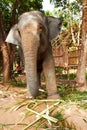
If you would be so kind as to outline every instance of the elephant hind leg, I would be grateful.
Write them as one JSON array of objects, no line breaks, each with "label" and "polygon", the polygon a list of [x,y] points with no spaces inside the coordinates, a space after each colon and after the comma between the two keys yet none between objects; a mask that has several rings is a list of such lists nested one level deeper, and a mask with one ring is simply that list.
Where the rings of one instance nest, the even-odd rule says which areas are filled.
[{"label": "elephant hind leg", "polygon": [[48,94],[47,100],[48,99],[60,99],[60,97],[57,92],[53,93]]},{"label": "elephant hind leg", "polygon": [[54,62],[52,54],[51,54],[48,52],[44,60],[43,65],[43,69],[46,81],[46,86],[48,94],[48,98],[51,99],[58,99],[60,97],[57,92],[57,88],[56,79],[55,71]]},{"label": "elephant hind leg", "polygon": [[37,76],[39,87],[39,91],[42,92],[46,92],[44,91],[46,90],[42,89],[41,84],[41,80],[42,74],[41,76],[42,72],[42,69],[43,71],[42,66],[42,61],[40,61],[38,65],[38,70],[37,68],[38,73],[37,71]]}]

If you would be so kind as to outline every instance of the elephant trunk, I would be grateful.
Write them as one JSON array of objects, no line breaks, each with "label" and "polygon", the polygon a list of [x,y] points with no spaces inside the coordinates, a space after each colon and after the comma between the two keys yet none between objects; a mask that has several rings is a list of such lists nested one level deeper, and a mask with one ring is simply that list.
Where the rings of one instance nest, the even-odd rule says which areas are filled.
[{"label": "elephant trunk", "polygon": [[28,92],[28,97],[34,96],[33,97],[35,98],[37,96],[38,92],[38,88],[39,86],[37,76],[37,56],[39,44],[39,36],[35,35],[28,34],[30,35],[26,36],[28,35],[24,35],[23,38],[25,40],[21,40],[23,41],[22,43],[24,55],[25,61],[26,78],[27,80],[27,87],[29,91]]}]

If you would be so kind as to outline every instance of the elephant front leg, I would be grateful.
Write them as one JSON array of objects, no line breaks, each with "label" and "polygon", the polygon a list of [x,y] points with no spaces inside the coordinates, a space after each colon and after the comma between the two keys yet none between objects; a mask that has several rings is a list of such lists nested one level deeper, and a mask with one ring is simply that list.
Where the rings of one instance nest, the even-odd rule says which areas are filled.
[{"label": "elephant front leg", "polygon": [[48,99],[58,99],[59,97],[58,93],[57,92],[57,88],[56,79],[55,70],[53,56],[52,55],[48,53],[45,58],[43,62],[43,70],[45,77],[46,82],[46,86],[48,94]]}]

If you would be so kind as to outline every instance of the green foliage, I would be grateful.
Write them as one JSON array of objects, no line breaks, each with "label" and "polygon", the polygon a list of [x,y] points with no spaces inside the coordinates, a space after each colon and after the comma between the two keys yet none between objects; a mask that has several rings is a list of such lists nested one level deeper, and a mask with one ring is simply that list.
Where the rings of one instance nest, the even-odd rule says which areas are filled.
[{"label": "green foliage", "polygon": [[73,74],[73,73],[69,75],[69,79],[74,80],[76,78],[76,74]]},{"label": "green foliage", "polygon": [[57,67],[56,66],[55,71],[57,75],[58,79],[65,79],[74,80],[76,78],[76,74],[72,73],[68,75],[69,74],[63,74],[64,69],[62,68]]},{"label": "green foliage", "polygon": [[[62,6],[62,7],[66,8],[66,7],[69,2],[69,0],[50,0],[50,2],[55,4],[56,7]],[[82,0],[75,0],[73,1],[79,3],[77,4],[82,4]]]},{"label": "green foliage", "polygon": [[66,29],[70,27],[70,25],[71,27],[70,22],[71,19],[72,23],[76,23],[77,25],[81,24],[82,11],[81,13],[82,4],[80,0],[79,2],[75,0],[71,2],[72,1],[67,0],[69,1],[65,0],[60,0],[62,1],[58,0],[50,0],[50,2],[53,2],[55,6],[55,7],[54,11],[49,13],[49,12],[46,13],[59,17],[63,19],[63,24],[62,25],[63,29]]},{"label": "green foliage", "polygon": [[18,13],[21,14],[21,13],[33,10],[41,10],[42,8],[42,0],[37,1],[39,0],[27,0],[25,3],[25,0],[21,0],[21,2],[19,4]]},{"label": "green foliage", "polygon": [[87,79],[87,71],[86,73],[86,81]]},{"label": "green foliage", "polygon": [[55,119],[56,118],[61,121],[64,121],[63,114],[62,116],[61,112],[59,112],[55,115]]},{"label": "green foliage", "polygon": [[70,124],[65,120],[67,119],[64,119],[62,112],[57,112],[57,114],[55,116],[56,119],[57,117],[58,121],[57,125],[60,130],[76,130],[75,126]]},{"label": "green foliage", "polygon": [[[0,0],[0,12],[2,12],[4,20],[5,30],[7,32],[7,34],[12,25],[12,18],[13,8],[16,1],[14,0]],[[42,8],[42,0],[37,1],[39,0],[26,0],[28,1],[23,0],[19,0],[18,7],[17,6],[15,17],[17,22],[17,20],[18,16],[22,14],[24,12],[34,10],[41,10]]]},{"label": "green foliage", "polygon": [[0,81],[3,81],[3,76],[0,76]]},{"label": "green foliage", "polygon": [[56,67],[55,70],[56,73],[62,73],[63,69],[58,67]]},{"label": "green foliage", "polygon": [[62,6],[66,6],[67,2],[67,0],[50,0],[51,4],[53,2],[54,3],[56,7]]},{"label": "green foliage", "polygon": [[68,74],[63,74],[58,77],[60,79],[65,79],[74,80],[76,78],[76,74],[72,74],[74,73],[67,75]]},{"label": "green foliage", "polygon": [[[62,84],[62,83],[58,85],[59,90],[58,88],[60,96],[66,101],[77,102],[81,101],[80,102],[80,105],[84,107],[87,107],[86,103],[87,101],[87,91],[79,92],[81,91],[76,90],[75,85],[74,87],[70,84],[71,85],[67,84]],[[83,104],[85,105],[82,105]]]},{"label": "green foliage", "polygon": [[9,28],[10,30],[11,24],[12,11],[12,7],[14,0],[1,0],[0,3],[0,12],[2,12],[3,18],[4,19],[5,31],[8,32]]},{"label": "green foliage", "polygon": [[16,81],[18,82],[12,81],[10,81],[9,84],[14,86],[21,87],[26,87],[26,83],[25,83],[20,79],[18,80]]},{"label": "green foliage", "polygon": [[[67,8],[63,7],[60,9],[59,10],[60,15],[59,13],[59,15],[63,17],[63,25],[65,28],[69,28],[71,25],[70,21],[71,22],[72,20],[72,23],[77,23],[79,25],[81,23],[81,5],[79,4],[75,1],[76,2],[67,3],[66,7]],[[78,23],[79,21],[80,23]]]}]

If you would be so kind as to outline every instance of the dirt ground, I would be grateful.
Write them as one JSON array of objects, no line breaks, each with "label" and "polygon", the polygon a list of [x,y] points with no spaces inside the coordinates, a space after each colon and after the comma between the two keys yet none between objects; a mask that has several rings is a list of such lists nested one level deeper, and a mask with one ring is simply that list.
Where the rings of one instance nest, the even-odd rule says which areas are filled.
[{"label": "dirt ground", "polygon": [[[24,116],[24,112],[25,114],[26,108],[24,107],[20,107],[20,109],[12,109],[15,103],[16,104],[18,102],[22,101],[24,98],[26,94],[26,88],[14,87],[10,85],[2,83],[0,83],[0,130],[23,130],[27,123],[28,124],[29,124],[33,122],[37,118],[36,115],[31,115],[27,118],[22,121],[22,120]],[[56,112],[60,110],[59,109],[63,110],[62,111],[62,113],[64,117],[67,120],[69,124],[74,124],[76,128],[76,130],[87,130],[87,110],[82,108],[77,107],[75,104],[72,104],[68,105],[66,104],[62,106],[59,107],[61,108],[57,108],[56,108],[54,113],[58,113]],[[41,105],[37,107],[37,112],[40,112],[44,110],[47,106],[47,104],[43,103],[41,103]],[[31,126],[33,127],[29,128],[27,129],[29,130],[36,130],[36,127]],[[45,128],[39,128],[39,130],[45,130]],[[57,129],[50,129],[49,127],[49,130],[57,130]],[[58,130],[61,130],[59,128]],[[8,108],[10,109],[7,109]]]}]

